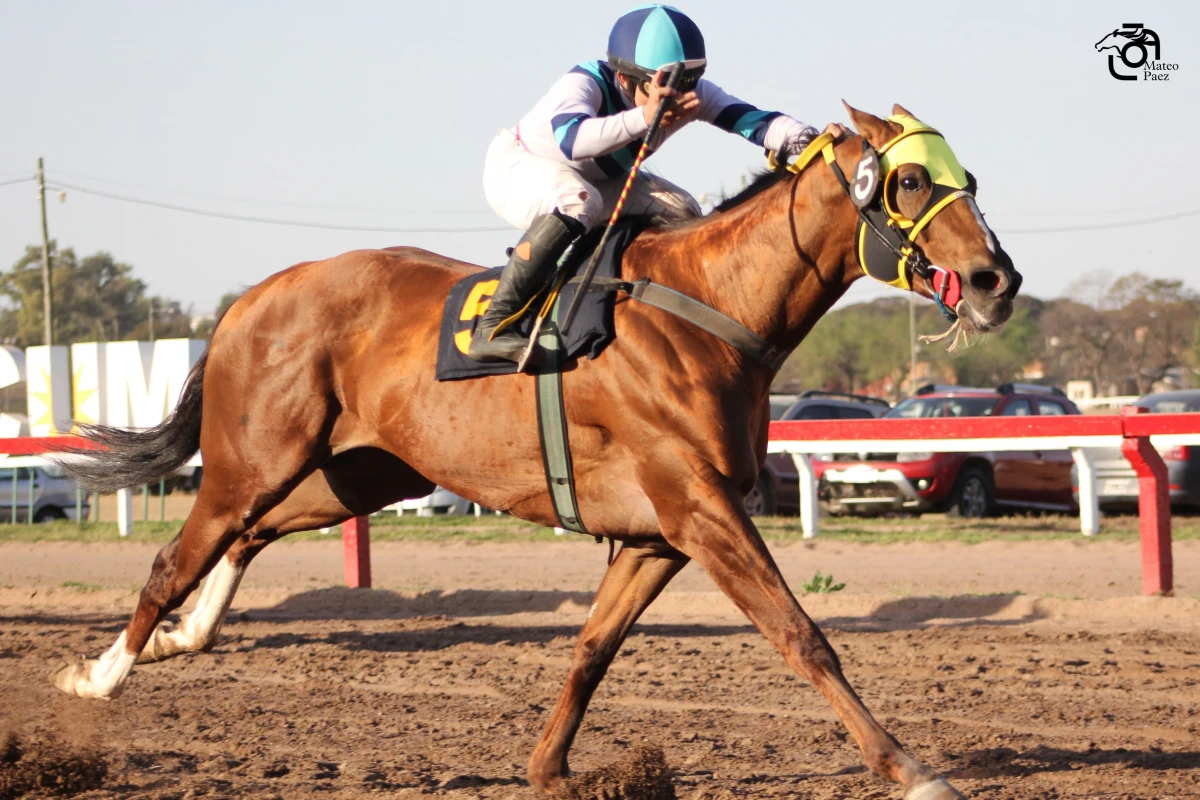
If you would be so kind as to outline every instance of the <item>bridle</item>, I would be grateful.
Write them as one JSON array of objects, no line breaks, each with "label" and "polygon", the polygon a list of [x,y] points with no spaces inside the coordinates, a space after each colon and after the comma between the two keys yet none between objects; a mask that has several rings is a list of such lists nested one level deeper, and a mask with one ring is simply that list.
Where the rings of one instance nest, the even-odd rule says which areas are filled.
[{"label": "bridle", "polygon": [[[961,297],[961,278],[957,273],[933,264],[916,242],[917,237],[939,213],[959,198],[975,196],[974,180],[963,168],[939,132],[906,114],[897,114],[888,119],[904,129],[876,151],[863,137],[862,155],[854,170],[854,182],[849,181],[835,158],[833,136],[826,133],[815,138],[793,162],[785,164],[776,153],[769,153],[769,163],[772,169],[784,169],[798,175],[821,154],[854,207],[859,217],[855,233],[855,251],[864,274],[889,285],[912,292],[912,275],[920,276],[933,287],[933,298],[946,318],[953,322],[958,318],[954,310]],[[930,174],[932,188],[929,199],[914,219],[903,214],[890,203],[891,187],[900,165],[918,163]]]}]

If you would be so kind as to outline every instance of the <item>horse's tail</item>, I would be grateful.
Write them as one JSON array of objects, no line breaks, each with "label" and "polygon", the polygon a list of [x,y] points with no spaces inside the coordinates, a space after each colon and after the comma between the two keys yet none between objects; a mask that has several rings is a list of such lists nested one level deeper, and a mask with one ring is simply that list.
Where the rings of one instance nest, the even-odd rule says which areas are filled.
[{"label": "horse's tail", "polygon": [[203,381],[208,354],[207,350],[192,368],[186,380],[178,403],[168,418],[158,426],[143,431],[100,425],[79,425],[82,437],[99,447],[95,450],[69,449],[58,452],[72,457],[54,459],[73,478],[96,492],[105,493],[154,483],[183,466],[199,449],[200,443]]}]

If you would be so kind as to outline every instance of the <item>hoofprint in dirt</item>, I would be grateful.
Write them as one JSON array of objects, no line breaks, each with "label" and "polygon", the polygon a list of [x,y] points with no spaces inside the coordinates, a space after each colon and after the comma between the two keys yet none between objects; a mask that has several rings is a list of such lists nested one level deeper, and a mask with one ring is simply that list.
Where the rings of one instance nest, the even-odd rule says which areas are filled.
[{"label": "hoofprint in dirt", "polygon": [[[314,580],[310,591],[283,591],[282,584],[310,574],[320,554],[337,563],[336,542],[275,547],[252,570],[215,652],[138,667],[125,695],[107,703],[62,697],[45,679],[60,657],[104,648],[125,622],[131,583],[109,545],[6,545],[0,548],[0,666],[0,724],[30,743],[51,736],[89,753],[98,747],[108,767],[103,786],[87,797],[143,796],[354,797],[380,790],[397,797],[532,798],[523,778],[525,763],[556,695],[603,560],[601,547],[523,544],[463,546],[392,542],[377,548],[376,576],[408,590],[351,591]],[[851,583],[844,593],[805,597],[868,703],[905,744],[974,798],[1200,798],[1200,601],[1115,596],[1105,566],[1060,555],[1066,589],[1039,574],[1048,542],[1005,543],[1004,555],[940,543],[879,546],[826,543],[774,549],[794,587],[819,568]],[[675,792],[684,799],[749,797],[890,798],[894,790],[861,767],[861,757],[818,694],[791,673],[773,649],[689,567],[637,627],[597,693],[572,757],[575,771],[600,769],[646,744],[661,746],[675,773]],[[934,595],[875,594],[900,559],[940,565]],[[977,592],[977,564],[955,571],[955,559],[982,553],[1025,594]],[[69,562],[108,565],[109,573],[63,586],[60,569]],[[1176,551],[1179,576],[1194,582],[1196,542],[1182,542]],[[1137,574],[1136,544],[1104,554]],[[444,579],[465,558],[471,558],[470,588]],[[145,570],[145,553],[130,559]],[[1023,562],[1035,577],[1020,577]]]}]

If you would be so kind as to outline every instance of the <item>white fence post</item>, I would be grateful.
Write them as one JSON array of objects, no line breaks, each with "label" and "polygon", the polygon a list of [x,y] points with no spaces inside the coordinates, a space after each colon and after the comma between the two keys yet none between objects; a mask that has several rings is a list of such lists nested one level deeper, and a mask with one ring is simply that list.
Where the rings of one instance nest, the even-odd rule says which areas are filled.
[{"label": "white fence post", "polygon": [[120,489],[117,493],[118,525],[118,529],[120,536],[126,536],[130,534],[132,530],[133,510],[133,498],[131,489]]},{"label": "white fence post", "polygon": [[808,455],[801,453],[792,453],[793,460],[798,474],[799,508],[803,535],[805,539],[815,538],[818,533],[818,519],[819,511],[817,487],[817,481]]},{"label": "white fence post", "polygon": [[1094,465],[1086,449],[1076,447],[1071,449],[1072,457],[1077,468],[1078,476],[1080,522],[1082,534],[1089,537],[1097,535],[1099,531],[1099,523],[1100,519],[1097,486],[1095,475]]}]

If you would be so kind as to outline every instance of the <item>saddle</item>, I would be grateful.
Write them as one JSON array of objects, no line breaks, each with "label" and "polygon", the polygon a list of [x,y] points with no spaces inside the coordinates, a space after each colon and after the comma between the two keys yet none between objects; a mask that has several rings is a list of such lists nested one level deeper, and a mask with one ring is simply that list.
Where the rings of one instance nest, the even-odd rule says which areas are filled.
[{"label": "saddle", "polygon": [[[435,378],[440,381],[468,379],[517,372],[517,364],[508,361],[478,362],[466,356],[476,326],[486,311],[489,298],[498,285],[501,267],[495,267],[465,277],[452,288],[446,300],[440,327]],[[615,292],[610,289],[588,292],[564,341],[560,361],[568,361],[583,356],[596,359],[614,337],[613,310],[616,298]],[[630,242],[650,224],[646,218],[629,218],[616,224],[598,260],[595,287],[606,286],[620,277],[620,267],[624,251]],[[559,292],[556,311],[566,312],[580,284],[571,280],[587,263],[604,231],[598,229],[584,236],[564,255],[559,274],[566,278]],[[552,284],[547,284],[527,305],[522,317],[511,325],[525,338],[531,334],[535,318],[547,297]],[[548,319],[556,319],[553,311]]]}]

